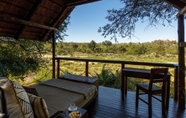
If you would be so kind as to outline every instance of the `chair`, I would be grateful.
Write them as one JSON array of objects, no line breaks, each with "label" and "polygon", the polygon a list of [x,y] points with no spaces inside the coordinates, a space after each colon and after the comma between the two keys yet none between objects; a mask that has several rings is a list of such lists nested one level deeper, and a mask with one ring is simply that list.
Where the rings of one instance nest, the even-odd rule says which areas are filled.
[{"label": "chair", "polygon": [[[168,68],[152,68],[151,70],[150,79],[149,83],[141,83],[136,85],[136,108],[138,108],[138,99],[139,99],[145,103],[148,104],[148,113],[149,117],[152,117],[152,97],[156,99],[161,102],[162,102],[162,113],[164,117],[165,113],[165,90],[166,82],[167,78]],[[140,97],[139,95],[143,95],[144,94],[148,94],[148,102]],[[152,96],[154,95],[158,95],[156,94],[161,94],[161,99],[156,96]],[[143,91],[141,92],[143,93],[139,93],[139,90]],[[158,83],[158,85],[156,84],[153,83]]]}]

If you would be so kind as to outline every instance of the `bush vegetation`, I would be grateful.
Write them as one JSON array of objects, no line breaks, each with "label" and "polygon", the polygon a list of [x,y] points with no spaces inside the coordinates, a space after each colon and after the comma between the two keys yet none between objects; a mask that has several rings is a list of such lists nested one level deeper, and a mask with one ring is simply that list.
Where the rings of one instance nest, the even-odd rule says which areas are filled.
[{"label": "bush vegetation", "polygon": [[[178,58],[177,57],[177,43],[176,41],[164,40],[155,40],[157,41],[142,43],[131,43],[113,44],[109,41],[105,41],[101,43],[97,43],[94,41],[89,42],[91,43],[72,43],[74,42],[66,43],[57,43],[57,56],[64,56],[73,57],[88,58],[101,59],[118,60],[135,61],[150,62],[154,62],[177,63]],[[100,78],[100,85],[106,86],[114,88],[120,88],[121,68],[121,64],[109,64],[93,62],[89,64],[89,76],[91,76]],[[85,63],[83,62],[67,61],[61,61],[60,70],[60,74],[62,75],[66,73],[70,73],[80,75],[85,75]],[[50,61],[50,65],[41,70],[37,72],[37,74],[33,80],[34,84],[35,83],[46,80],[51,78],[52,74],[51,62]],[[129,90],[134,91],[135,89],[135,84],[144,81],[144,79],[140,79],[130,78],[129,79],[130,82],[128,84]],[[173,83],[174,83],[173,79],[174,77],[172,75],[171,80],[171,97],[173,94]],[[51,50],[51,45],[49,44],[45,44],[44,48],[46,52],[46,50]],[[152,67],[142,66],[135,66],[127,65],[129,67],[146,68],[150,68]],[[169,70],[172,74],[173,75],[174,70],[170,68]],[[48,51],[48,55],[52,54]]]}]

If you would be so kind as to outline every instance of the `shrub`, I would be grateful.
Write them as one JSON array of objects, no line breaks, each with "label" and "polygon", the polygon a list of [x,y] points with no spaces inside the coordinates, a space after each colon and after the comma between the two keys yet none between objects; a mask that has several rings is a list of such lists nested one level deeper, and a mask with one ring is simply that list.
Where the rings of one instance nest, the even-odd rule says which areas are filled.
[{"label": "shrub", "polygon": [[110,69],[105,69],[105,65],[107,64],[104,64],[102,68],[101,73],[99,74],[95,72],[97,76],[100,80],[100,85],[101,85],[114,88],[120,88],[120,83],[121,73],[120,75],[121,71],[120,73],[117,69],[114,75],[113,71],[112,73]]}]

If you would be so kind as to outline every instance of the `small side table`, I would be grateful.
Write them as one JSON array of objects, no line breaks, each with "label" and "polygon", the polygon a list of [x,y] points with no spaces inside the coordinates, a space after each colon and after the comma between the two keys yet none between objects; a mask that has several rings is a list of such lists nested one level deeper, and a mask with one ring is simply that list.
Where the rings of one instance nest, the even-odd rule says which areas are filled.
[{"label": "small side table", "polygon": [[[51,118],[69,118],[69,114],[70,112],[68,110],[67,108],[67,110],[63,112],[61,111],[56,112],[55,114],[50,117]],[[79,118],[88,118],[88,114],[87,110],[82,108],[78,108],[77,111],[79,111],[81,113],[81,117]]]},{"label": "small side table", "polygon": [[[79,118],[88,118],[88,113],[86,109],[80,108],[78,106],[77,112],[78,110],[81,114],[81,117]],[[70,116],[69,115],[70,112],[68,110],[68,109],[64,112],[66,116]]]}]

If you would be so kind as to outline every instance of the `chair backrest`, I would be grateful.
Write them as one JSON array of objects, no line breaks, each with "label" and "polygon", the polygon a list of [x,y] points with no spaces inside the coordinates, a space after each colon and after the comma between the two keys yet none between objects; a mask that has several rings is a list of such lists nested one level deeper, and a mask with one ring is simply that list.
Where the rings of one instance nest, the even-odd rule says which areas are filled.
[{"label": "chair backrest", "polygon": [[152,87],[153,83],[161,83],[161,87],[163,90],[165,86],[165,82],[167,81],[168,68],[151,68],[151,73],[150,77],[149,90],[152,90]]}]

